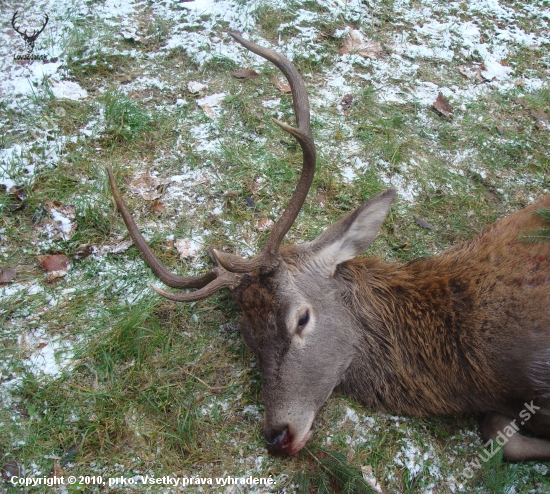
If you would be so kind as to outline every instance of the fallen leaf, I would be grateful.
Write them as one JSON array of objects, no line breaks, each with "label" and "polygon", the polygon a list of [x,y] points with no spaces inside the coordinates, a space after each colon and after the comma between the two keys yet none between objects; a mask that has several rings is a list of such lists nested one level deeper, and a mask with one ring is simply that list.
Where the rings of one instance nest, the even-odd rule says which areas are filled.
[{"label": "fallen leaf", "polygon": [[15,269],[11,268],[9,269],[0,271],[0,284],[5,284],[10,282],[14,279],[15,275]]},{"label": "fallen leaf", "polygon": [[76,231],[77,225],[75,221],[76,217],[76,209],[74,205],[66,205],[57,201],[47,201],[44,206],[51,216],[51,219],[46,221],[44,225],[46,233],[50,233],[55,238],[60,237],[64,240],[70,240]]},{"label": "fallen leaf", "polygon": [[351,105],[353,101],[353,96],[350,94],[346,94],[343,98],[341,102],[341,105],[344,110],[349,108]]},{"label": "fallen leaf", "polygon": [[321,193],[317,195],[317,198],[316,198],[320,205],[324,207],[326,206],[326,198],[325,194]]},{"label": "fallen leaf", "polygon": [[531,109],[530,112],[531,117],[535,120],[535,127],[539,130],[550,129],[550,119],[547,114],[541,111]]},{"label": "fallen leaf", "polygon": [[6,479],[10,479],[12,477],[20,477],[24,474],[22,465],[19,464],[12,461],[10,461],[0,466],[0,470],[2,473],[2,478]]},{"label": "fallen leaf", "polygon": [[503,200],[501,196],[496,190],[493,186],[487,188],[485,192],[484,191],[485,196],[498,202],[502,202]]},{"label": "fallen leaf", "polygon": [[94,246],[91,244],[82,244],[77,247],[77,248],[71,255],[70,257],[74,259],[84,259],[90,255],[94,252]]},{"label": "fallen leaf", "polygon": [[54,461],[54,463],[52,471],[50,477],[57,478],[62,478],[64,474],[64,472],[60,465],[56,462],[58,461]]},{"label": "fallen leaf", "polygon": [[21,202],[17,204],[8,205],[7,207],[10,212],[14,212],[18,211],[23,210],[26,208],[27,204],[25,202]]},{"label": "fallen leaf", "polygon": [[362,476],[366,483],[375,491],[381,494],[384,494],[384,491],[382,487],[378,482],[374,474],[372,466],[367,465],[361,467]]},{"label": "fallen leaf", "polygon": [[105,245],[100,248],[99,251],[102,254],[108,254],[106,253],[116,254],[124,252],[133,244],[133,240],[125,240],[109,245]]},{"label": "fallen leaf", "polygon": [[165,205],[162,201],[156,200],[152,203],[151,208],[152,210],[156,212],[162,212],[166,210],[166,206]]},{"label": "fallen leaf", "polygon": [[415,223],[422,228],[432,230],[436,229],[437,228],[427,221],[422,219],[415,216],[413,216]]},{"label": "fallen leaf", "polygon": [[68,272],[65,270],[59,270],[57,271],[52,271],[47,273],[46,276],[46,280],[49,284],[50,283],[55,280],[63,277],[67,275]]},{"label": "fallen leaf", "polygon": [[275,87],[280,91],[286,93],[291,93],[291,87],[287,84],[281,82],[276,76],[271,76],[271,80]]},{"label": "fallen leaf", "polygon": [[70,265],[70,259],[63,254],[54,254],[52,255],[37,256],[39,260],[41,266],[44,270],[49,272],[60,271],[67,271]]},{"label": "fallen leaf", "polygon": [[528,103],[524,98],[520,97],[519,97],[514,100],[514,101],[518,104],[524,108],[528,107]]},{"label": "fallen leaf", "polygon": [[258,77],[259,75],[257,72],[252,69],[243,69],[233,73],[233,77],[241,79],[253,79]]},{"label": "fallen leaf", "polygon": [[265,219],[260,219],[258,222],[258,230],[263,231],[272,229],[274,225],[274,223],[271,219],[267,219],[263,218]]},{"label": "fallen leaf", "polygon": [[206,96],[203,98],[197,100],[197,104],[201,107],[207,116],[213,119],[216,117],[216,112],[215,114],[214,108],[219,107],[227,95],[224,93],[218,93],[212,95]]},{"label": "fallen leaf", "polygon": [[466,77],[471,80],[478,83],[484,82],[484,78],[481,74],[481,68],[478,68],[471,70],[464,66],[460,66],[459,68],[459,72]]},{"label": "fallen leaf", "polygon": [[8,194],[12,195],[13,196],[19,201],[24,201],[27,197],[26,193],[23,187],[17,186],[13,186],[8,190]]},{"label": "fallen leaf", "polygon": [[42,342],[44,343],[39,343],[37,347],[37,349],[41,349],[47,346],[49,344],[47,343]]},{"label": "fallen leaf", "polygon": [[79,450],[78,446],[74,445],[73,445],[63,452],[63,455],[61,461],[61,466],[63,467],[67,467],[68,465],[76,463],[77,459],[77,454]]},{"label": "fallen leaf", "polygon": [[504,127],[497,125],[496,128],[497,132],[501,135],[504,135],[505,132]]},{"label": "fallen leaf", "polygon": [[343,45],[339,52],[341,54],[356,53],[366,58],[374,59],[378,58],[383,51],[380,43],[372,41],[365,41],[360,31],[354,29],[350,29],[349,33],[344,39]]},{"label": "fallen leaf", "polygon": [[194,81],[190,81],[187,86],[189,92],[195,95],[203,96],[206,92],[207,86],[201,83]]},{"label": "fallen leaf", "polygon": [[137,34],[135,28],[124,28],[120,33],[123,39],[123,40],[131,42],[143,42],[144,38]]},{"label": "fallen leaf", "polygon": [[137,194],[146,201],[157,200],[162,194],[161,190],[158,190],[163,186],[169,184],[170,180],[153,176],[150,175],[150,171],[148,170],[136,178],[130,183],[130,189],[133,193]]},{"label": "fallen leaf", "polygon": [[181,239],[177,239],[174,244],[179,254],[181,259],[192,257],[198,252],[198,247],[195,242],[191,240]]},{"label": "fallen leaf", "polygon": [[440,113],[447,118],[451,118],[452,108],[447,98],[443,96],[444,95],[439,91],[437,98],[433,104],[433,107]]},{"label": "fallen leaf", "polygon": [[395,251],[407,251],[411,249],[411,245],[406,242],[404,243],[399,245],[392,248]]},{"label": "fallen leaf", "polygon": [[483,66],[481,69],[481,75],[486,81],[503,80],[508,79],[513,71],[511,67],[501,65],[498,61],[484,61]]}]

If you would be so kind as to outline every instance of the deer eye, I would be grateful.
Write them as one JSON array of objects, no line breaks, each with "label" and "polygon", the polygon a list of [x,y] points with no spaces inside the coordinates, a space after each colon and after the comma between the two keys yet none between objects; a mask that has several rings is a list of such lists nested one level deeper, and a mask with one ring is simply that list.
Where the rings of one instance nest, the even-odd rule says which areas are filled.
[{"label": "deer eye", "polygon": [[298,332],[300,333],[304,328],[309,321],[310,316],[309,315],[309,311],[305,311],[307,312],[301,317],[300,318],[298,322]]}]

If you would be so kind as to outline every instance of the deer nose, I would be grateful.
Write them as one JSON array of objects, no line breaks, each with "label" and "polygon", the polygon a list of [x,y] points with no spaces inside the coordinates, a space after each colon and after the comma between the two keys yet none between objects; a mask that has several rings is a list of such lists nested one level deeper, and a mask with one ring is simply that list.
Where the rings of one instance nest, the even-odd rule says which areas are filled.
[{"label": "deer nose", "polygon": [[270,454],[276,455],[289,454],[289,449],[292,442],[288,428],[288,426],[283,427],[285,428],[265,431],[265,438],[267,449]]}]

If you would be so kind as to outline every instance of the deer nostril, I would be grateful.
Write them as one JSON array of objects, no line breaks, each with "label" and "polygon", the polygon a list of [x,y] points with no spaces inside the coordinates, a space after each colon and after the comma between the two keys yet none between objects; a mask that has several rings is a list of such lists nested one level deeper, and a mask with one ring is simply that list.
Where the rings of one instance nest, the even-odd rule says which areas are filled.
[{"label": "deer nostril", "polygon": [[267,449],[270,454],[286,454],[291,442],[290,434],[286,426],[282,429],[276,429],[265,433],[265,438]]}]

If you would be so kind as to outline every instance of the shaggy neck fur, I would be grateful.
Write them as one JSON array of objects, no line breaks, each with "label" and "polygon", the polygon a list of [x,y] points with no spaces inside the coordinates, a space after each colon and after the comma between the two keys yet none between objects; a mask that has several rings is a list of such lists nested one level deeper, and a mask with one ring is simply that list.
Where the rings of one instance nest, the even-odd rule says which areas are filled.
[{"label": "shaggy neck fur", "polygon": [[[355,357],[338,388],[372,408],[413,416],[515,410],[528,398],[544,397],[549,392],[548,388],[537,391],[534,386],[535,372],[548,372],[548,365],[537,371],[541,361],[550,362],[548,327],[550,308],[550,292],[548,244],[531,244],[517,241],[519,230],[512,229],[514,215],[489,227],[478,237],[441,256],[401,266],[376,259],[355,259],[340,266],[336,274],[341,286],[344,303],[355,321],[358,344]],[[524,216],[519,224],[526,226]]]}]

